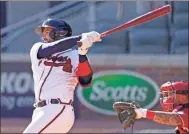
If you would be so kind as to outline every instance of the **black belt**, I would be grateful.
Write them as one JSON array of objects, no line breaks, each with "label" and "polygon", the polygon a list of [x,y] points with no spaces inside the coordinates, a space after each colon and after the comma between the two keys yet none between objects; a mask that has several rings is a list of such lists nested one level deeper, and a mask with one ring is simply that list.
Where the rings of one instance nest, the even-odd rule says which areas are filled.
[{"label": "black belt", "polygon": [[41,102],[37,102],[32,106],[37,107],[43,107],[47,105],[48,104],[62,104],[69,105],[73,106],[73,102],[71,99],[69,103],[61,102],[61,100],[59,99],[50,99],[49,101],[45,100],[39,101]]}]

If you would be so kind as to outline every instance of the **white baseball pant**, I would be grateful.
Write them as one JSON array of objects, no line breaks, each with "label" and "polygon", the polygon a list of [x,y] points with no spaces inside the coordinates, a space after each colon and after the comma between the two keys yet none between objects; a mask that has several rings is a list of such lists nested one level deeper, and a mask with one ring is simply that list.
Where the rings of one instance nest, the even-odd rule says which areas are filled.
[{"label": "white baseball pant", "polygon": [[28,126],[24,131],[23,133],[67,133],[72,127],[74,123],[75,118],[74,113],[73,106],[69,105],[61,104],[49,104],[43,107],[37,108],[36,108],[33,113],[32,120],[30,124]]}]

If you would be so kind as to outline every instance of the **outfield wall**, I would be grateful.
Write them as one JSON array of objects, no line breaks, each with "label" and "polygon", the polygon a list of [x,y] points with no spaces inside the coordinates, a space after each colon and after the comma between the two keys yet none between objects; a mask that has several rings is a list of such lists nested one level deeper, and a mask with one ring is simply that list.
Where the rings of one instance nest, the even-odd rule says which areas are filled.
[{"label": "outfield wall", "polygon": [[[102,73],[110,70],[115,72],[124,71],[129,71],[140,74],[147,77],[157,84],[158,86],[167,81],[182,80],[188,80],[188,55],[182,55],[178,56],[174,55],[128,55],[103,55],[97,54],[99,55],[89,55],[90,61],[95,75],[97,73]],[[31,65],[29,55],[1,55],[1,68],[2,66],[1,75],[1,94],[2,116],[5,117],[27,117],[25,118],[31,117],[32,112],[33,108],[32,105],[34,100],[33,87],[33,81],[31,69]],[[106,114],[102,114],[94,110],[94,106],[90,107],[89,105],[82,101],[81,96],[78,102],[78,92],[76,92],[76,96],[75,107],[78,118],[86,119],[90,118],[94,119],[105,118],[113,118]],[[159,103],[155,102],[151,107],[155,109],[159,109]],[[98,107],[104,107],[103,105],[111,105],[112,102],[107,102]],[[128,82],[122,80],[122,84]],[[96,103],[100,103],[104,100],[100,100]],[[119,98],[114,97],[114,101]],[[77,87],[76,91],[80,90]],[[118,77],[118,84],[120,82]],[[20,112],[21,111],[24,113],[20,114]],[[95,103],[91,105],[95,105],[96,101]]]},{"label": "outfield wall", "polygon": [[[109,133],[114,132],[122,133],[120,125],[115,115],[112,115],[112,104],[114,101],[123,99],[128,100],[138,100],[142,107],[146,107],[147,106],[154,110],[160,110],[160,106],[158,101],[159,97],[158,92],[159,86],[166,81],[183,80],[188,80],[188,56],[174,56],[135,55],[99,55],[89,55],[90,60],[94,73],[94,77],[93,82],[90,88],[83,90],[79,86],[76,88],[74,104],[76,116],[76,121],[71,132],[91,133],[92,132],[100,133],[105,132]],[[1,117],[2,127],[1,125],[2,132],[22,132],[29,122],[30,122],[33,110],[32,106],[34,101],[33,86],[33,82],[30,59],[28,55],[1,55]],[[173,132],[174,128],[164,125],[162,125],[143,119],[136,122],[134,128],[135,132],[155,132],[164,133]],[[129,128],[125,133],[130,133],[131,129]]]}]

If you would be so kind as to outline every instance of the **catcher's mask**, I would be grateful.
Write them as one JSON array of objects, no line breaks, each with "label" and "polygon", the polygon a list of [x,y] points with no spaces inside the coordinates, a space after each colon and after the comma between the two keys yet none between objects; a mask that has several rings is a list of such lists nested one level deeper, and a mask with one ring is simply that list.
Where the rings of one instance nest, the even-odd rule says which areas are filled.
[{"label": "catcher's mask", "polygon": [[176,99],[177,94],[183,95],[188,97],[189,92],[188,87],[188,82],[182,81],[178,81],[174,82],[167,82],[160,87],[161,90],[160,95],[161,93],[160,103],[163,111],[171,112],[176,106],[175,102],[178,97]]},{"label": "catcher's mask", "polygon": [[35,28],[35,32],[39,35],[43,37],[41,38],[46,42],[50,42],[58,40],[66,37],[70,37],[72,34],[72,29],[69,24],[62,20],[58,19],[48,19],[43,22],[42,26],[39,26]]}]

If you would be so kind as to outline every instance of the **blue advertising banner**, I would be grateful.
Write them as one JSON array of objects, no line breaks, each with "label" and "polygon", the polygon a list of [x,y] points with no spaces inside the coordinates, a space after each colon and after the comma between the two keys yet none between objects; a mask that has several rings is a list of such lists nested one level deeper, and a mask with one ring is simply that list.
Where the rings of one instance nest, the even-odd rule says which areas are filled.
[{"label": "blue advertising banner", "polygon": [[[1,62],[1,117],[32,117],[32,114],[34,109],[33,104],[35,101],[34,91],[33,86],[34,88],[33,81],[33,77],[31,68],[31,64],[28,62]],[[76,97],[74,103],[74,105],[76,118],[77,120],[78,106],[78,102]]]},{"label": "blue advertising banner", "polygon": [[34,95],[33,84],[32,71],[31,73],[30,63],[16,62],[5,62],[1,63],[1,117],[31,117],[34,107],[33,109],[33,104],[35,100]]}]

